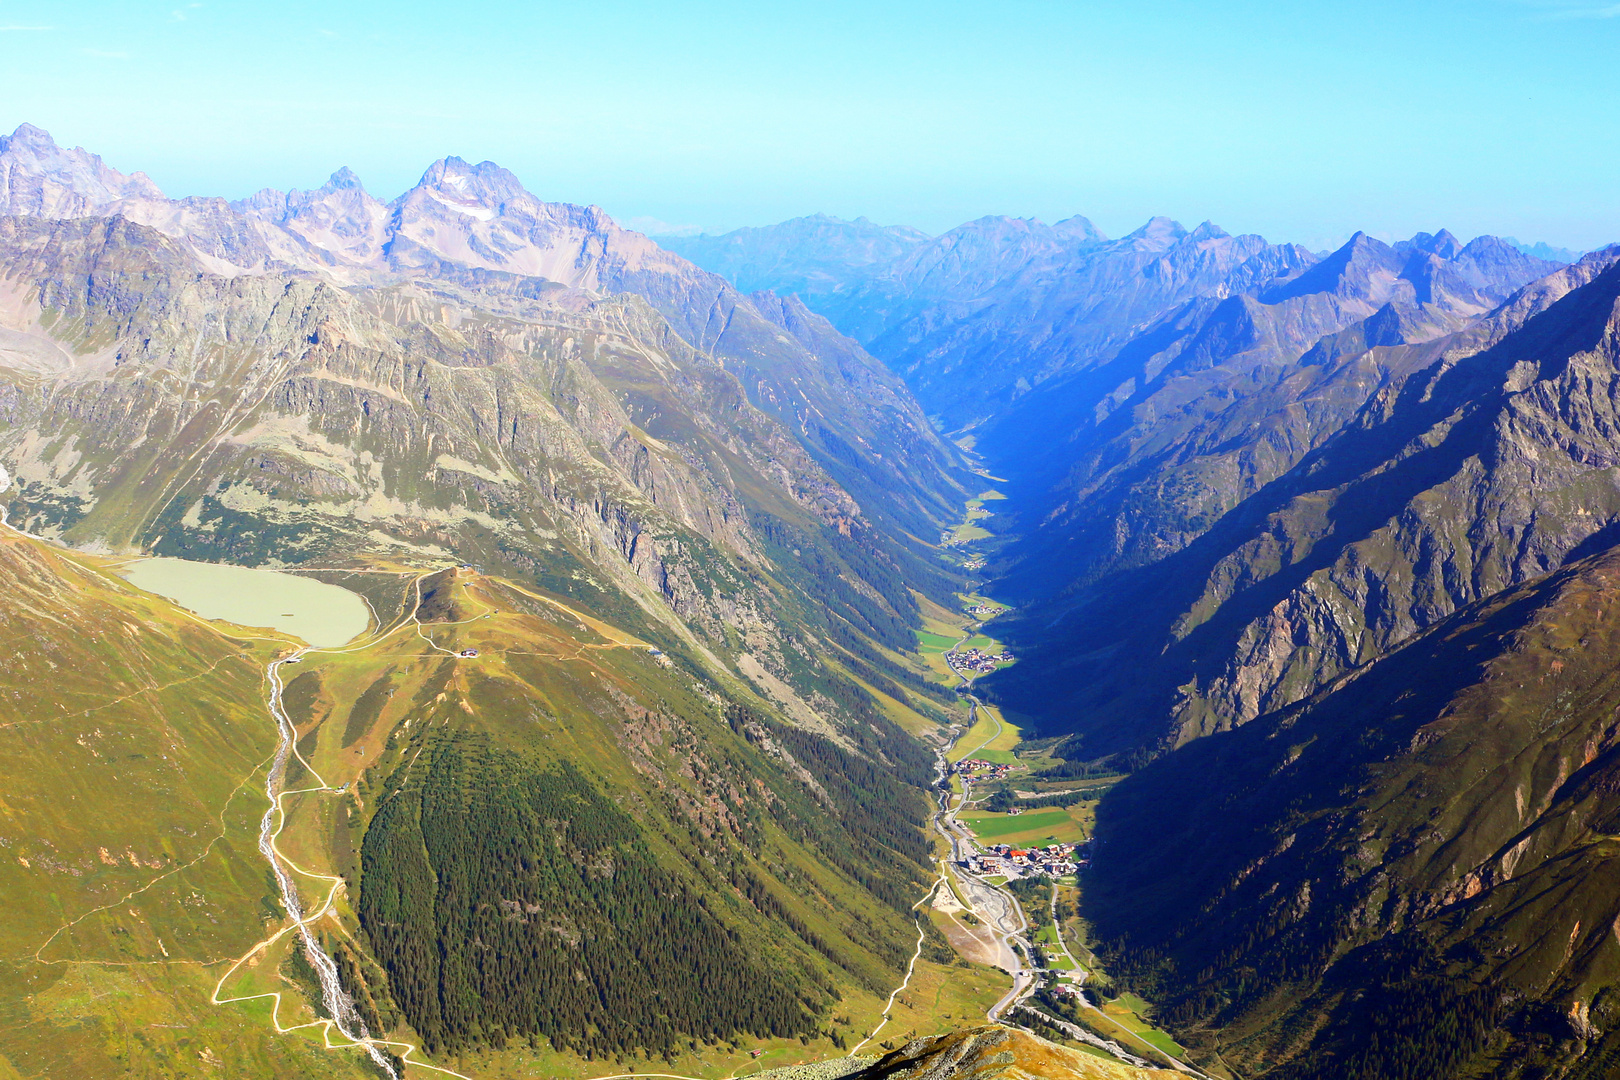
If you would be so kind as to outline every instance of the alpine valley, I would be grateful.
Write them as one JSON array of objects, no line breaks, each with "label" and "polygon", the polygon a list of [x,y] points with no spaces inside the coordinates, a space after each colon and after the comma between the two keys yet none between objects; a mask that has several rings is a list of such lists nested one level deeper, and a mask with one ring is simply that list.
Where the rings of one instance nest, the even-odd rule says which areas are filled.
[{"label": "alpine valley", "polygon": [[443,158],[389,203],[342,168],[317,190],[180,200],[26,124],[0,145],[0,1077],[732,1078],[1600,1078],[1620,1065],[1620,893],[1610,877],[1620,829],[1620,247],[1553,262],[1512,240],[1425,233],[1390,244],[1360,233],[1330,253],[1158,218],[1118,241],[1088,223],[982,218],[941,235],[819,216],[717,236],[647,238],[595,208],[541,201],[498,165]]}]

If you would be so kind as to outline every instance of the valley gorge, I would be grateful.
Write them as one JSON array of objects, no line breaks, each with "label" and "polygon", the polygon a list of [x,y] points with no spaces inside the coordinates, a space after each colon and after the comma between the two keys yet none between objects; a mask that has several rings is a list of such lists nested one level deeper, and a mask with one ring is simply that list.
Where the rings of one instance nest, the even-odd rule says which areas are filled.
[{"label": "valley gorge", "polygon": [[[1558,954],[1538,950],[1551,918],[1569,918],[1559,942],[1614,920],[1577,911],[1609,893],[1594,862],[1608,829],[1603,810],[1561,802],[1602,788],[1607,715],[1596,697],[1615,657],[1587,627],[1602,625],[1605,553],[1614,542],[1616,250],[1596,251],[1567,266],[1538,261],[1492,236],[1464,244],[1442,231],[1391,244],[1358,234],[1337,251],[1317,254],[1157,220],[1117,242],[1078,222],[984,221],[907,247],[884,268],[859,257],[843,291],[809,279],[809,301],[905,375],[940,428],[972,446],[1007,497],[989,519],[988,594],[1015,607],[996,627],[1020,661],[983,679],[980,690],[1064,760],[1049,775],[1131,771],[1101,803],[1082,907],[1109,973],[1157,1003],[1169,1029],[1245,1077],[1606,1076],[1604,962],[1577,942]],[[1553,634],[1594,666],[1590,690],[1560,682],[1569,660],[1536,651],[1534,634]],[[1589,708],[1598,728],[1574,757],[1560,757],[1558,732]],[[1557,818],[1567,846],[1533,864],[1543,811]],[[1493,678],[1527,664],[1515,685],[1558,695],[1537,706]],[[709,246],[746,268],[723,238],[674,241],[701,260]],[[904,314],[876,330],[861,323],[873,311]]]},{"label": "valley gorge", "polygon": [[[0,603],[8,638],[0,672],[0,889],[14,915],[0,935],[0,1076],[125,1075],[818,1078],[1600,1078],[1620,1066],[1620,973],[1611,870],[1620,563],[1620,247],[1563,257],[1495,236],[1352,237],[1328,252],[1158,217],[1116,240],[1088,221],[982,217],[941,234],[819,215],[720,235],[646,237],[594,207],[543,201],[498,164],[445,157],[389,202],[344,167],[317,189],[181,199],[25,124],[0,145]],[[277,570],[348,589],[370,613],[363,634],[316,648],[285,630],[211,620],[134,586],[129,561],[154,556]]]}]

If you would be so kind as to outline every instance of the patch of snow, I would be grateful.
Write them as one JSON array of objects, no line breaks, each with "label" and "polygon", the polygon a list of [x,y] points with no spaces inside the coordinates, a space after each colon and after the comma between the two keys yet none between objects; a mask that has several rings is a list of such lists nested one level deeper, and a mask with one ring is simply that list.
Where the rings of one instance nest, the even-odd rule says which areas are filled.
[{"label": "patch of snow", "polygon": [[[428,194],[442,205],[463,214],[471,216],[480,221],[490,221],[496,216],[496,211],[491,208],[479,205],[468,205],[450,200],[428,189]],[[464,181],[464,177],[454,177],[451,181]]]}]

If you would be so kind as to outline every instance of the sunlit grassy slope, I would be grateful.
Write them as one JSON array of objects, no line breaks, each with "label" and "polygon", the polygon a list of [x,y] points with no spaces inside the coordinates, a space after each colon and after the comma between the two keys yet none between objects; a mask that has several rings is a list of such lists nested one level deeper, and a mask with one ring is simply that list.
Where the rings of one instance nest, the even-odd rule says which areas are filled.
[{"label": "sunlit grassy slope", "polygon": [[[434,850],[432,802],[453,762],[473,756],[523,784],[567,770],[598,795],[623,832],[602,848],[573,848],[575,829],[554,845],[574,863],[644,868],[610,886],[587,870],[577,891],[592,890],[605,910],[639,877],[654,873],[724,928],[760,986],[780,980],[762,999],[802,1001],[805,1024],[796,1031],[693,1031],[660,1046],[651,1027],[627,1034],[647,1045],[608,1045],[615,1018],[565,994],[547,1001],[562,1022],[524,1032],[510,1016],[505,1050],[480,1051],[448,1021],[442,1030],[396,1033],[429,1042],[479,1075],[590,1075],[584,1054],[718,1077],[749,1061],[749,1048],[782,1062],[832,1056],[870,1030],[916,939],[909,908],[925,891],[927,847],[913,824],[923,817],[919,794],[874,773],[862,791],[843,787],[819,755],[847,755],[825,740],[784,729],[757,712],[724,707],[714,689],[613,627],[583,619],[562,603],[468,572],[432,578],[424,626],[407,626],[367,648],[314,655],[287,695],[309,730],[299,744],[326,785],[346,788],[346,796],[313,798],[298,807],[284,847],[312,868],[362,879],[355,909],[374,943],[378,918],[395,919],[367,899],[380,873],[406,891],[415,886],[380,865],[399,832],[391,800],[416,801],[410,823]],[[519,878],[511,895],[551,913],[515,929],[498,920],[470,937],[509,931],[547,951],[589,932],[593,911],[571,907],[568,893],[544,895],[544,881]],[[408,984],[425,977],[453,992],[455,975],[413,969],[408,953],[382,949],[380,986],[410,1019]],[[607,996],[687,992],[693,981],[663,989],[634,975],[635,964],[595,970],[586,955],[573,969]],[[471,774],[462,774],[455,827],[476,847],[483,795]],[[960,1008],[960,992],[907,1008],[910,1029],[943,1029]],[[899,823],[849,800],[898,799]],[[454,953],[458,941],[424,926],[425,946]]]},{"label": "sunlit grassy slope", "polygon": [[6,532],[0,539],[0,968],[0,1075],[60,1078],[123,1076],[364,1076],[352,1054],[327,1054],[301,1038],[274,1035],[261,1008],[216,1008],[207,1002],[216,978],[280,918],[267,868],[254,847],[273,727],[260,703],[264,664],[284,642],[228,636],[159,600],[131,589],[96,564]]},{"label": "sunlit grassy slope", "polygon": [[1004,717],[1001,711],[991,706],[979,706],[975,725],[957,741],[949,756],[952,762],[970,758],[1004,764],[1016,764],[1018,760],[1013,752],[1022,740],[1020,729]]},{"label": "sunlit grassy slope", "polygon": [[[783,1063],[833,1057],[872,1029],[916,942],[912,906],[930,878],[921,793],[893,778],[926,771],[927,754],[909,740],[842,745],[784,726],[740,687],[714,685],[628,634],[543,595],[474,574],[402,573],[369,575],[366,593],[389,627],[344,649],[310,653],[289,675],[286,703],[301,733],[289,787],[321,789],[290,797],[281,849],[303,872],[343,877],[332,912],[315,924],[377,1027],[408,1043],[432,1043],[432,1060],[478,1077],[600,1075],[607,1060],[719,1078],[755,1060]],[[274,727],[263,706],[264,663],[294,643],[207,624],[127,585],[92,561],[13,536],[0,545],[0,600],[7,658],[0,668],[0,886],[9,918],[0,921],[0,1076],[200,1075],[271,1076],[368,1075],[354,1050],[324,1050],[310,1033],[275,1034],[269,999],[210,1005],[221,979],[220,998],[279,993],[282,1025],[310,1020],[308,975],[286,939],[257,954],[253,947],[285,923],[255,839]],[[409,984],[428,978],[435,994],[501,995],[411,965],[416,950],[469,958],[498,931],[562,957],[591,994],[545,998],[564,1023],[546,1029],[473,1007],[462,1025],[423,1029]],[[531,845],[523,859],[574,867],[584,899],[564,914],[542,880],[519,873],[501,883],[516,908],[464,906],[474,932],[460,938],[437,922],[392,924],[374,886],[431,887],[485,837]],[[651,1023],[615,1032],[613,1015],[590,1002],[647,992],[699,1000],[704,957],[686,947],[703,936],[788,1015],[776,1033],[746,1009],[699,1009],[662,1038]],[[1001,975],[962,968],[932,945],[886,1033],[947,1031],[1002,993]],[[479,781],[493,769],[539,799],[566,775],[584,803],[534,830],[484,834],[478,816],[511,793]],[[424,878],[391,854],[378,809],[404,806],[438,863]],[[652,880],[697,921],[694,935],[653,936],[666,915],[637,924],[635,883]],[[663,964],[593,962],[592,934],[599,945],[650,956],[674,943]],[[309,875],[302,888],[312,907],[328,887]],[[465,839],[448,846],[432,830],[450,827]],[[605,829],[587,852],[586,819]],[[451,911],[457,899],[440,894],[429,910]],[[620,912],[613,924],[593,925],[593,912]]]}]

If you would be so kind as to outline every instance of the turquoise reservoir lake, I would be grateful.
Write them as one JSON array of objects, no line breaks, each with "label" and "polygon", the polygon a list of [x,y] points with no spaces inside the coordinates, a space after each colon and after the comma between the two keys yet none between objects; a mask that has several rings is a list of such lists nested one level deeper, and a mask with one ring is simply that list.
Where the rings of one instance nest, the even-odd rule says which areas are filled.
[{"label": "turquoise reservoir lake", "polygon": [[119,572],[133,586],[164,597],[206,619],[217,619],[249,627],[271,627],[321,649],[345,644],[365,632],[370,624],[370,609],[358,593],[304,576],[269,570],[168,558],[153,558],[134,561]]}]

